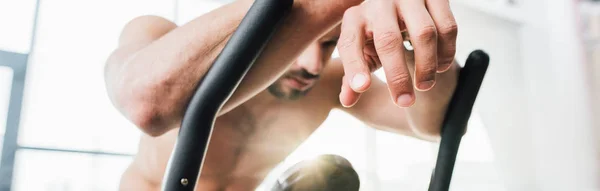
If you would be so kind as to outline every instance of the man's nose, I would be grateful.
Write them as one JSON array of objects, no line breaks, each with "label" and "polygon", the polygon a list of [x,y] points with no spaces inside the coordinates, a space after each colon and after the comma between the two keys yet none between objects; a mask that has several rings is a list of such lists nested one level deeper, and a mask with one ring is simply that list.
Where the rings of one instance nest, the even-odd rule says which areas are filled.
[{"label": "man's nose", "polygon": [[310,73],[314,75],[319,75],[323,68],[322,63],[322,54],[320,48],[317,43],[314,43],[308,47],[301,55],[297,60],[297,64],[304,69]]}]

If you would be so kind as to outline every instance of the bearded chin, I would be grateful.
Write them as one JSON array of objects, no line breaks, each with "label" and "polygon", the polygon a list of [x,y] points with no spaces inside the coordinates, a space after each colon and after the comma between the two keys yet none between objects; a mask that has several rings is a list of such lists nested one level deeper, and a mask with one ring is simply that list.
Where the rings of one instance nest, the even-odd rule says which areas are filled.
[{"label": "bearded chin", "polygon": [[273,84],[267,88],[270,93],[274,96],[280,99],[291,100],[297,100],[306,95],[312,88],[312,87],[304,91],[299,90],[290,88],[287,89],[278,81]]}]

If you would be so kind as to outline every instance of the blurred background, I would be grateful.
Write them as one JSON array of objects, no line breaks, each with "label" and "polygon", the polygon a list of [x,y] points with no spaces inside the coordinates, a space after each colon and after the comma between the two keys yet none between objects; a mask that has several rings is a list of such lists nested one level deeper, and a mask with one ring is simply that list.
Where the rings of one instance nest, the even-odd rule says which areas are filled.
[{"label": "blurred background", "polygon": [[[600,1],[570,0],[450,0],[460,28],[457,58],[462,64],[471,50],[482,49],[491,55],[491,64],[478,99],[459,153],[452,184],[452,191],[600,191]],[[92,1],[70,0],[0,0],[0,191],[94,191],[117,190],[120,176],[136,153],[140,132],[113,108],[106,94],[103,81],[103,66],[109,54],[115,49],[120,31],[127,22],[135,17],[150,14],[167,18],[181,25],[202,14],[231,1],[228,0],[112,0]],[[272,173],[258,190],[266,190],[280,173],[296,162],[309,157],[327,153],[339,154],[349,159],[360,173],[363,191],[426,190],[435,159],[437,145],[372,129],[345,113],[334,109],[322,127]]]}]

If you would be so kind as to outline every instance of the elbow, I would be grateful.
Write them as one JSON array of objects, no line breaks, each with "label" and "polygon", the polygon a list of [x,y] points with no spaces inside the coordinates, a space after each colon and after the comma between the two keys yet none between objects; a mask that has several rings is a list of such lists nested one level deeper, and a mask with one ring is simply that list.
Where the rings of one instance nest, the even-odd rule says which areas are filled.
[{"label": "elbow", "polygon": [[171,129],[174,125],[169,122],[174,121],[175,120],[169,120],[168,112],[161,108],[160,102],[156,101],[148,94],[143,91],[117,91],[110,96],[114,106],[119,110],[121,114],[144,133],[150,136],[155,137],[162,135]]},{"label": "elbow", "polygon": [[435,120],[438,122],[430,121],[425,121],[421,123],[415,123],[411,125],[412,127],[413,134],[418,138],[428,141],[433,142],[439,142],[441,139],[441,135],[442,123],[440,119],[439,121]]},{"label": "elbow", "polygon": [[165,110],[161,102],[157,98],[161,96],[157,94],[157,85],[149,85],[146,80],[132,79],[130,75],[126,75],[122,72],[122,68],[126,65],[116,61],[112,57],[105,67],[105,83],[108,96],[113,105],[122,115],[146,134],[153,137],[159,136],[170,130],[173,126],[170,122],[168,114],[169,112]]},{"label": "elbow", "polygon": [[418,128],[414,130],[414,133],[419,137],[424,140],[432,142],[439,142],[441,139],[441,126],[431,126],[433,127],[425,128]]},{"label": "elbow", "polygon": [[156,137],[160,136],[164,134],[170,130],[168,123],[166,123],[165,117],[161,116],[160,112],[152,106],[138,106],[135,108],[130,109],[127,112],[127,118],[137,127],[144,133],[152,137]]}]

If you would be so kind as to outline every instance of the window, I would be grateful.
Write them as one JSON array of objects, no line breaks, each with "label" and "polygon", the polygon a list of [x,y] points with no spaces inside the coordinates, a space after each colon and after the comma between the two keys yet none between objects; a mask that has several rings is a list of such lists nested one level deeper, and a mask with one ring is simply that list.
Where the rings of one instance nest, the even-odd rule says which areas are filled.
[{"label": "window", "polygon": [[66,191],[99,191],[118,190],[118,187],[121,175],[125,170],[131,161],[131,157],[93,155],[87,154],[53,152],[29,150],[21,150],[17,152],[14,176],[13,190],[18,191],[25,191],[40,190],[51,191],[55,190]]},{"label": "window", "polygon": [[[131,161],[131,156],[137,149],[139,131],[113,108],[106,94],[104,86],[103,66],[110,53],[116,47],[119,34],[126,23],[135,17],[143,15],[156,15],[172,19],[174,14],[174,2],[158,0],[133,0],[123,1],[115,0],[88,2],[73,0],[60,0],[56,1],[40,1],[33,48],[29,58],[24,97],[17,96],[24,99],[19,126],[14,126],[19,129],[18,144],[11,147],[12,153],[16,150],[16,159],[2,168],[11,178],[0,180],[1,186],[7,186],[13,190],[116,190],[120,175]],[[5,7],[21,11],[19,7],[11,6]]]},{"label": "window", "polygon": [[[12,81],[13,73],[11,68],[0,66],[0,160],[1,158],[2,148],[2,144],[4,139],[4,135],[6,127],[8,110]],[[1,160],[0,163],[2,162]]]},{"label": "window", "polygon": [[199,16],[211,11],[225,4],[228,0],[177,0],[177,25],[183,25],[188,22],[198,17]]},{"label": "window", "polygon": [[24,146],[103,151],[134,154],[136,150],[139,131],[115,110],[107,97],[104,86],[103,66],[110,53],[116,47],[119,34],[126,23],[135,17],[150,14],[172,19],[173,15],[173,1],[150,0],[134,0],[122,1],[118,0],[98,1],[58,0],[60,1],[41,1],[34,51],[30,59],[20,135],[19,144]]},{"label": "window", "polygon": [[31,34],[34,17],[36,0],[20,0],[16,1],[12,0],[0,0],[0,26],[3,26],[0,34],[0,50],[22,53],[28,53],[31,40]]}]

